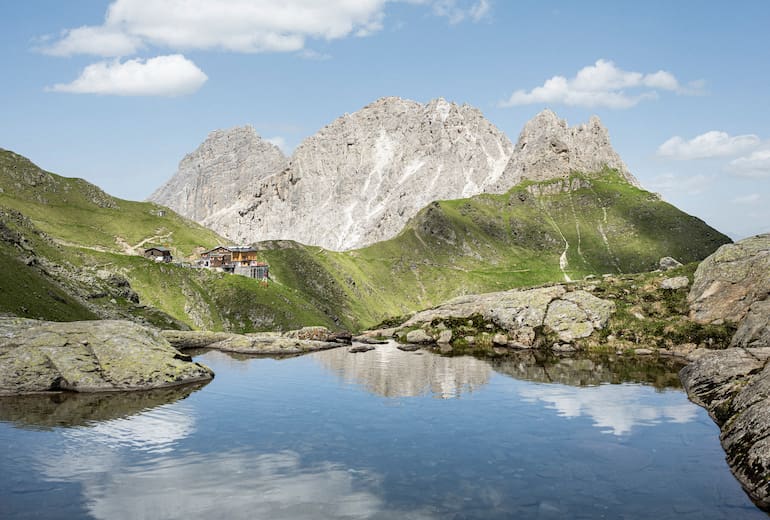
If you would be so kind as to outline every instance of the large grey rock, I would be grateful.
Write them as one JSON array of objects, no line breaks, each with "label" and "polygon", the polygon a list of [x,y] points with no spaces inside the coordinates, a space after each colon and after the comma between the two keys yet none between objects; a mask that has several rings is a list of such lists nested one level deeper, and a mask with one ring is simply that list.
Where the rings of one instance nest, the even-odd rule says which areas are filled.
[{"label": "large grey rock", "polygon": [[596,297],[582,290],[567,292],[566,288],[560,285],[524,290],[514,290],[476,295],[468,295],[455,298],[438,307],[416,313],[399,328],[409,328],[438,320],[465,319],[478,315],[507,332],[509,345],[521,347],[532,347],[536,339],[535,329],[544,325],[558,334],[560,340],[567,342],[586,337],[606,324],[615,308],[614,303]]},{"label": "large grey rock", "polygon": [[682,263],[675,259],[667,256],[660,259],[659,262],[659,266],[661,270],[665,271],[674,269],[683,265]]},{"label": "large grey rock", "polygon": [[549,304],[544,324],[557,333],[561,341],[568,342],[589,336],[595,331],[604,327],[615,309],[615,304],[611,301],[600,299],[585,291],[576,291],[565,294],[562,298],[554,300]]},{"label": "large grey rock", "polygon": [[[628,182],[635,186],[640,187],[639,183],[610,144],[609,133],[597,116],[592,116],[588,123],[571,128],[553,112],[549,110],[544,110],[526,124],[519,137],[510,160],[500,181],[518,183],[524,180],[542,181],[566,177],[572,172],[595,173],[606,167],[617,169]],[[504,184],[499,184],[497,188],[504,189]]]},{"label": "large grey rock", "polygon": [[755,302],[766,300],[770,291],[770,234],[762,234],[731,244],[724,245],[701,263],[695,273],[692,287],[688,296],[691,318],[700,323],[707,323],[727,321],[739,323]]},{"label": "large grey rock", "polygon": [[288,164],[288,160],[276,146],[262,139],[250,125],[211,132],[203,143],[193,152],[185,156],[180,163],[176,174],[150,196],[149,200],[164,205],[193,220],[201,222],[207,219],[218,220],[220,213],[225,216],[236,201],[252,196],[259,182],[266,177],[282,171]]},{"label": "large grey rock", "polygon": [[66,390],[81,392],[150,389],[212,379],[213,373],[209,368],[194,362],[171,346],[159,333],[131,322],[123,321],[92,321],[63,323],[47,322],[34,322],[12,318],[0,318],[0,353],[0,393],[10,394]]},{"label": "large grey rock", "polygon": [[744,318],[741,322],[731,341],[731,347],[770,347],[770,298],[765,300],[753,303]]},{"label": "large grey rock", "polygon": [[680,277],[667,278],[663,279],[660,284],[661,289],[670,290],[676,290],[685,288],[689,286],[689,279],[685,276],[678,276]]},{"label": "large grey rock", "polygon": [[413,344],[430,344],[435,342],[434,338],[421,329],[415,329],[417,330],[409,331],[406,335],[406,342]]},{"label": "large grey rock", "polygon": [[690,399],[708,410],[711,416],[721,429],[721,440],[731,469],[748,494],[763,508],[770,508],[770,393],[770,348],[730,348],[725,350],[709,352],[681,370],[680,377]]}]

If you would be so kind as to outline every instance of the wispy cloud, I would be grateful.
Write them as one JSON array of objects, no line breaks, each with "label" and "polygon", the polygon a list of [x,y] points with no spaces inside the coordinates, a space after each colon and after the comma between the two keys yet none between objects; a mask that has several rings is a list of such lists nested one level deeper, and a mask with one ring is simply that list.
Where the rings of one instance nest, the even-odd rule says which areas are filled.
[{"label": "wispy cloud", "polygon": [[676,194],[697,195],[702,193],[711,186],[716,179],[715,175],[705,175],[701,174],[689,176],[684,176],[667,173],[654,177],[650,182],[646,183],[651,190],[665,194]]},{"label": "wispy cloud", "polygon": [[727,167],[728,172],[737,176],[758,179],[770,178],[770,148],[756,150],[749,155],[732,160]]},{"label": "wispy cloud", "polygon": [[624,70],[616,66],[612,61],[600,59],[593,64],[580,69],[574,77],[555,76],[545,81],[543,85],[528,91],[522,89],[514,91],[508,99],[501,102],[499,106],[506,107],[533,104],[562,104],[571,106],[594,107],[604,107],[616,109],[630,108],[645,100],[658,98],[658,91],[667,91],[682,94],[691,94],[696,90],[692,85],[684,87],[672,73],[662,70],[646,74],[638,72]]},{"label": "wispy cloud", "polygon": [[433,12],[438,16],[447,18],[450,24],[457,24],[469,19],[475,22],[479,22],[489,15],[491,7],[489,0],[477,0],[470,2],[466,2],[455,0],[439,0],[432,2]]},{"label": "wispy cloud", "polygon": [[731,203],[741,206],[753,205],[756,204],[761,200],[761,196],[758,194],[751,194],[749,195],[737,197],[731,200]]},{"label": "wispy cloud", "polygon": [[761,139],[753,134],[733,136],[721,131],[710,131],[687,140],[679,136],[672,137],[658,147],[657,156],[683,160],[730,156],[737,155],[755,147],[759,145]]},{"label": "wispy cloud", "polygon": [[207,76],[191,61],[180,55],[167,55],[144,60],[134,59],[123,62],[117,60],[100,62],[87,66],[76,80],[70,83],[54,85],[47,90],[56,92],[131,96],[178,96],[195,92],[208,80]]}]

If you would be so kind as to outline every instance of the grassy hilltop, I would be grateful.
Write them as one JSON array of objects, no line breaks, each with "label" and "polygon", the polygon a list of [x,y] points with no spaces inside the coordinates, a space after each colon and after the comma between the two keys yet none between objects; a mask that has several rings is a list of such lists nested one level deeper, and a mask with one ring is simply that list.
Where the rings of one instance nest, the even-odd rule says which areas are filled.
[{"label": "grassy hilltop", "polygon": [[0,150],[0,256],[8,266],[0,276],[0,312],[51,319],[85,319],[109,316],[129,316],[162,326],[242,331],[285,329],[314,324],[357,330],[392,316],[435,305],[456,295],[579,279],[589,274],[640,272],[653,269],[661,256],[672,256],[683,262],[699,261],[729,239],[700,220],[682,212],[648,192],[632,187],[613,170],[538,183],[524,183],[501,195],[481,195],[467,199],[434,202],[417,214],[397,237],[353,252],[333,252],[288,241],[274,241],[257,244],[271,267],[272,282],[267,288],[250,279],[173,265],[158,265],[137,255],[148,245],[167,245],[178,260],[227,240],[157,204],[119,200],[85,181],[61,177],[42,170],[21,156]]}]

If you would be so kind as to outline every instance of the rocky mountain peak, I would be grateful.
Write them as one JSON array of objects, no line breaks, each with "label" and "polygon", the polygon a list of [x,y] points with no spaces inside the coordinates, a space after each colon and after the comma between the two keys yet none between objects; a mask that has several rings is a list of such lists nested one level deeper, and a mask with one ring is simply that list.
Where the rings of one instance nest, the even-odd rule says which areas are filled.
[{"label": "rocky mountain peak", "polygon": [[245,196],[251,196],[258,182],[286,167],[288,160],[277,146],[261,138],[251,125],[212,131],[197,149],[183,158],[175,175],[149,197],[151,201],[168,206],[184,216],[200,222],[230,207],[234,201]]},{"label": "rocky mountain peak", "polygon": [[338,250],[357,248],[395,236],[412,216],[431,201],[472,196],[482,192],[499,181],[512,150],[512,145],[506,136],[474,108],[437,98],[425,104],[396,97],[386,97],[377,100],[357,111],[340,117],[301,143],[294,152],[288,167],[275,170],[273,175],[262,178],[253,191],[233,200],[227,213],[208,216],[202,223],[236,241],[249,242],[272,239],[291,239],[307,244]]},{"label": "rocky mountain peak", "polygon": [[571,127],[551,110],[545,109],[526,123],[515,146],[513,155],[502,177],[514,179],[514,185],[524,180],[541,181],[565,177],[572,172],[592,173],[600,171],[605,167],[617,169],[629,183],[640,188],[639,183],[610,144],[609,133],[597,116],[592,116],[587,123]]}]

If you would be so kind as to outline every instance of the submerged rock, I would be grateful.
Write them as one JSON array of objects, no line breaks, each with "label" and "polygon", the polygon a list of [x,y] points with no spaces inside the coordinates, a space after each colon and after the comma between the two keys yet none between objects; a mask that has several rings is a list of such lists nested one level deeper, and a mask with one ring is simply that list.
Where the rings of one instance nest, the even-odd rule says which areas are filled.
[{"label": "submerged rock", "polygon": [[0,394],[15,394],[65,390],[80,392],[92,392],[126,390],[142,390],[208,380],[213,377],[213,371],[174,349],[158,332],[127,321],[109,320],[59,323],[0,317],[0,381]]},{"label": "submerged rock", "polygon": [[370,351],[375,349],[375,347],[369,344],[357,344],[349,349],[348,352],[353,353],[361,353]]}]

